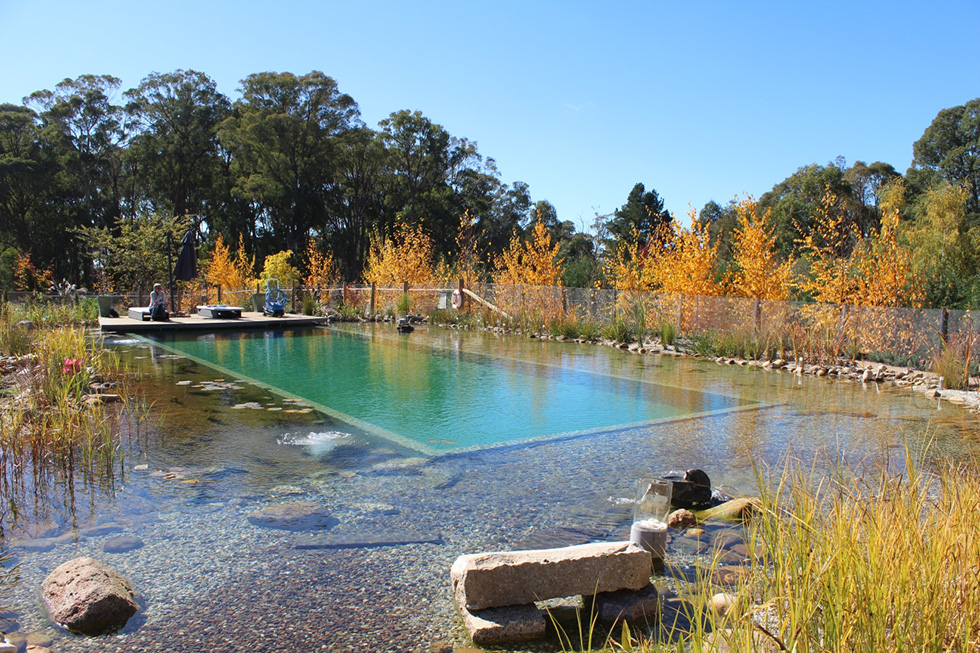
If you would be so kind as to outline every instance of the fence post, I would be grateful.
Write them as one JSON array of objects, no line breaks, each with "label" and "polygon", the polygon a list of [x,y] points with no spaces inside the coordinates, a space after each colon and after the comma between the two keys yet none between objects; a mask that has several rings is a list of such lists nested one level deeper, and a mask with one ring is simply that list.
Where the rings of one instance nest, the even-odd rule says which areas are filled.
[{"label": "fence post", "polygon": [[757,296],[754,301],[754,331],[756,335],[759,333],[760,327],[760,320],[761,316],[760,311],[760,302]]},{"label": "fence post", "polygon": [[618,294],[617,289],[613,287],[612,304],[612,321],[615,322],[617,318]]},{"label": "fence post", "polygon": [[941,315],[941,319],[940,332],[941,336],[942,344],[948,346],[949,313],[947,308],[943,307]]},{"label": "fence post", "polygon": [[681,333],[683,330],[683,316],[684,296],[682,292],[678,297],[678,333]]},{"label": "fence post", "polygon": [[222,300],[220,299],[222,298],[221,285],[217,283],[216,287],[217,293],[217,302],[220,306]]},{"label": "fence post", "polygon": [[291,307],[292,309],[291,311],[294,315],[296,312],[296,308],[297,286],[297,282],[294,280],[292,284],[292,296]]},{"label": "fence post", "polygon": [[[369,303],[369,315],[373,317],[375,313],[376,282],[372,282],[371,287]],[[346,296],[346,284],[343,289]]]}]

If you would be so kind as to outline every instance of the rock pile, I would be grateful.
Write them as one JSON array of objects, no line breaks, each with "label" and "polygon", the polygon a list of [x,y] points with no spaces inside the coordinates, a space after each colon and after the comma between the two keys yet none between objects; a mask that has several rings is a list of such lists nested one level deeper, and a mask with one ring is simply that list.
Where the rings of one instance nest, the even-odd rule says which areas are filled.
[{"label": "rock pile", "polygon": [[597,613],[602,619],[635,621],[657,618],[659,607],[657,591],[650,581],[652,558],[649,552],[629,542],[587,544],[562,548],[461,555],[451,567],[451,577],[454,598],[473,643],[494,645],[543,637],[546,630],[545,616],[535,605],[535,601],[581,595],[586,605],[594,605]]}]

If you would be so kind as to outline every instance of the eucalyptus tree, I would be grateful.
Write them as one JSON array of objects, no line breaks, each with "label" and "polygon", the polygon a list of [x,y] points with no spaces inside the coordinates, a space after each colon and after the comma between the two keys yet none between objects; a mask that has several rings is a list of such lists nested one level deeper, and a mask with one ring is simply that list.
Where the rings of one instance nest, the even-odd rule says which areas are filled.
[{"label": "eucalyptus tree", "polygon": [[943,109],[926,129],[921,138],[914,143],[913,149],[914,155],[913,164],[907,175],[912,180],[923,177],[939,177],[946,182],[967,189],[967,208],[970,224],[980,224],[980,97],[959,106]]},{"label": "eucalyptus tree", "polygon": [[37,109],[42,129],[40,136],[55,152],[63,181],[61,209],[67,213],[67,221],[73,225],[113,226],[120,215],[123,191],[122,182],[122,158],[129,136],[123,108],[112,102],[121,80],[108,75],[83,75],[75,79],[65,79],[52,90],[38,91],[25,98],[25,105]]},{"label": "eucalyptus tree", "polygon": [[150,73],[137,87],[126,92],[127,110],[138,132],[133,138],[128,155],[133,178],[148,202],[147,209],[172,215],[200,214],[209,219],[225,202],[225,198],[216,192],[228,186],[219,182],[224,169],[217,134],[218,127],[230,114],[230,100],[218,91],[215,82],[205,74],[190,70],[177,70],[170,73]]},{"label": "eucalyptus tree", "polygon": [[242,81],[242,97],[234,105],[232,114],[219,127],[219,141],[232,154],[233,193],[251,204],[257,212],[257,238],[266,239],[269,250],[288,249],[301,251],[308,236],[316,228],[327,223],[329,201],[337,183],[335,176],[340,136],[351,130],[362,126],[357,105],[349,95],[340,93],[334,80],[317,70],[303,76],[271,72],[252,74]]},{"label": "eucalyptus tree", "polygon": [[664,207],[664,202],[655,189],[646,190],[644,184],[636,183],[630,192],[624,205],[614,211],[605,224],[604,229],[606,236],[603,244],[607,253],[615,252],[621,245],[638,239],[640,245],[646,245],[659,239],[664,229],[670,225],[672,218],[670,214]]},{"label": "eucalyptus tree", "polygon": [[84,279],[85,267],[84,253],[76,238],[64,238],[76,226],[114,227],[121,213],[125,194],[122,159],[129,136],[122,107],[113,102],[121,80],[108,75],[83,75],[75,79],[65,79],[50,90],[40,90],[23,99],[25,105],[36,110],[40,129],[37,137],[42,148],[49,152],[58,171],[45,190],[52,199],[41,213],[35,214],[32,248],[38,255],[38,263],[50,267],[57,276],[79,280]]},{"label": "eucalyptus tree", "polygon": [[0,262],[0,283],[9,288],[12,280],[13,255],[29,251],[37,262],[41,261],[46,264],[55,253],[53,245],[61,238],[60,232],[49,223],[50,205],[55,202],[58,168],[53,152],[43,145],[36,113],[28,107],[10,104],[0,104]]},{"label": "eucalyptus tree", "polygon": [[324,224],[319,229],[325,240],[330,244],[344,280],[351,281],[358,279],[367,259],[371,234],[384,211],[387,168],[385,148],[378,134],[369,129],[363,127],[351,129],[339,138],[334,165],[335,183],[329,198],[329,209]]},{"label": "eucalyptus tree", "polygon": [[400,214],[411,223],[424,220],[427,230],[432,234],[437,253],[444,253],[452,248],[460,217],[466,204],[459,199],[464,183],[472,171],[493,174],[492,167],[485,169],[475,143],[450,135],[445,129],[417,111],[401,110],[380,121],[381,133],[389,158],[391,187],[387,197],[385,222],[390,224],[393,214]]}]

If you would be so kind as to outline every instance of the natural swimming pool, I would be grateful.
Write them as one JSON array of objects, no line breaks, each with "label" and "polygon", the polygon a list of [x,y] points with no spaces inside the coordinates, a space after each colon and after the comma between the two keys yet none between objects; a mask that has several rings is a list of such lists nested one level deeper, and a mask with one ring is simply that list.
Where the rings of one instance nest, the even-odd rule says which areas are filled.
[{"label": "natural swimming pool", "polygon": [[[415,352],[431,352],[435,371],[454,355],[475,365],[496,366],[534,389],[564,368],[577,380],[592,377],[630,398],[657,384],[683,396],[722,397],[688,403],[680,415],[633,424],[625,417],[580,437],[547,437],[520,444],[449,450],[433,456],[303,405],[302,392],[277,393],[265,382],[209,367],[166,346],[122,338],[113,347],[141,377],[151,406],[150,432],[126,444],[123,473],[110,491],[81,483],[18,506],[22,520],[7,536],[20,565],[20,580],[0,616],[24,631],[50,635],[59,651],[166,651],[306,649],[417,650],[436,640],[460,638],[448,590],[448,567],[459,554],[485,550],[573,544],[596,539],[621,539],[628,535],[633,481],[642,475],[697,466],[707,470],[715,485],[751,492],[754,464],[778,465],[790,449],[805,460],[859,460],[899,453],[903,435],[914,443],[933,436],[932,458],[956,456],[975,451],[972,420],[959,408],[908,391],[724,366],[708,361],[662,356],[636,356],[606,348],[428,328],[400,340],[383,325],[352,325],[330,335],[371,343],[365,355],[383,361],[382,372],[416,384],[423,377]],[[127,574],[141,594],[141,611],[120,634],[92,641],[65,635],[49,624],[38,607],[37,586],[56,565],[78,555],[93,555]],[[295,499],[325,505],[338,522],[325,534],[259,528],[247,520],[252,510]],[[102,549],[108,539],[122,534],[139,539],[143,547],[111,555]],[[304,349],[288,349],[309,336],[283,334],[269,354],[302,356]],[[690,542],[676,537],[669,554],[680,561],[690,554]],[[379,534],[392,536],[390,546],[356,546]],[[328,373],[356,377],[359,368],[335,366]],[[243,342],[229,339],[224,346],[241,349]],[[510,421],[490,413],[502,429]]]},{"label": "natural swimming pool", "polygon": [[465,349],[459,339],[397,334],[391,330],[312,329],[303,330],[193,334],[156,336],[153,340],[173,352],[252,383],[300,400],[341,421],[427,455],[480,449],[503,444],[524,443],[736,410],[758,408],[758,402],[664,382],[655,375],[625,376],[598,365],[599,357],[555,361],[511,357],[506,348]]}]

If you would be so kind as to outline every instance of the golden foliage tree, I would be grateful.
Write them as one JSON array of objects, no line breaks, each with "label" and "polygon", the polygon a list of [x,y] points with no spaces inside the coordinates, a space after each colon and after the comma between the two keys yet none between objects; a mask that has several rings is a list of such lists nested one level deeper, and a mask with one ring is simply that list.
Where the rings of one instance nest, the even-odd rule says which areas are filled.
[{"label": "golden foliage tree", "polygon": [[412,284],[425,284],[434,281],[434,257],[432,240],[423,230],[421,224],[411,225],[399,220],[390,236],[384,237],[377,233],[373,235],[364,275],[365,281],[383,286],[391,286],[405,282]]},{"label": "golden foliage tree", "polygon": [[675,220],[659,228],[654,237],[649,239],[651,243],[662,243],[658,246],[641,244],[638,233],[618,249],[606,266],[606,273],[614,287],[620,290],[655,291],[660,292],[710,296],[723,294],[723,286],[717,281],[718,259],[718,243],[711,243],[707,225],[698,225],[691,210],[692,228],[683,227]]},{"label": "golden foliage tree", "polygon": [[273,279],[277,279],[281,287],[288,287],[301,278],[299,270],[289,262],[293,254],[292,250],[284,250],[267,256],[264,262],[260,278],[263,282]]},{"label": "golden foliage tree", "polygon": [[728,283],[732,296],[773,300],[786,300],[790,297],[792,286],[792,261],[779,261],[776,249],[776,228],[771,217],[771,209],[767,209],[763,215],[759,216],[757,203],[751,196],[734,205],[738,220],[734,231],[733,254],[733,269],[729,272]]},{"label": "golden foliage tree", "polygon": [[858,296],[859,287],[858,276],[860,272],[857,259],[851,255],[856,243],[860,242],[860,235],[853,223],[848,217],[844,200],[831,191],[828,187],[813,219],[813,227],[799,241],[802,257],[809,265],[810,274],[799,278],[796,285],[802,290],[811,294],[817,302],[843,304],[854,303]]},{"label": "golden foliage tree", "polygon": [[318,288],[334,285],[339,281],[339,275],[331,252],[321,252],[314,238],[309,238],[304,254],[305,264],[307,274],[303,278],[304,285],[309,288]]},{"label": "golden foliage tree", "polygon": [[622,242],[615,250],[605,266],[605,275],[611,285],[618,290],[637,291],[647,291],[652,290],[652,281],[644,272],[645,268],[644,261],[646,254],[646,247],[640,244],[638,235],[634,233],[630,239]]},{"label": "golden foliage tree", "polygon": [[652,257],[648,257],[648,271],[653,287],[661,292],[693,295],[710,296],[723,294],[723,286],[717,281],[718,267],[718,242],[712,243],[708,231],[708,224],[698,224],[692,208],[689,215],[692,225],[691,229],[681,226],[675,221],[671,221],[671,236],[662,250]]},{"label": "golden foliage tree", "polygon": [[254,257],[248,258],[245,252],[242,235],[239,235],[238,247],[234,256],[231,255],[230,250],[219,233],[205,273],[205,278],[208,283],[232,290],[251,287],[255,282],[253,275],[255,263]]},{"label": "golden foliage tree", "polygon": [[541,220],[535,221],[530,240],[523,240],[515,232],[507,249],[503,251],[497,259],[495,282],[503,284],[538,286],[559,286],[564,273],[564,265],[558,254],[560,243],[552,243],[551,236]]},{"label": "golden foliage tree", "polygon": [[904,204],[904,184],[900,181],[892,184],[895,188],[884,194],[881,204],[883,214],[880,227],[861,242],[861,246],[855,253],[859,275],[855,303],[870,306],[921,306],[924,297],[924,293],[919,276],[914,269],[914,252],[912,246],[903,238],[901,222],[899,218],[900,209]]}]

